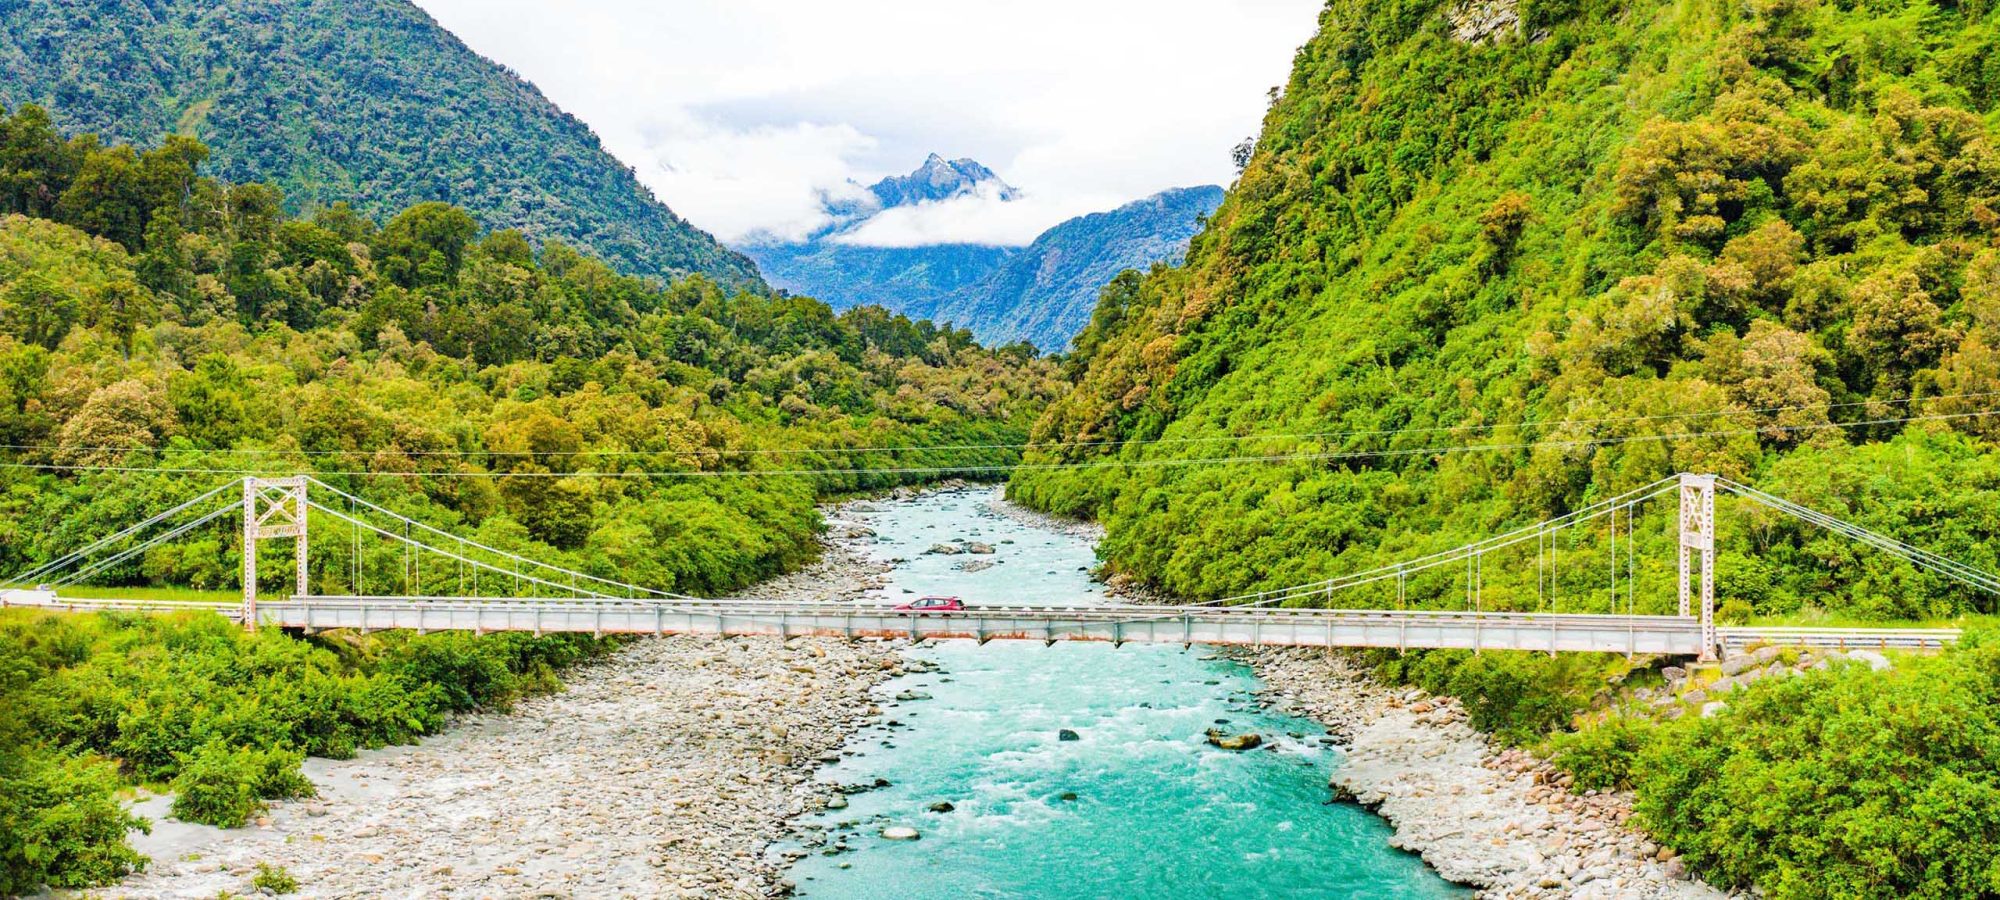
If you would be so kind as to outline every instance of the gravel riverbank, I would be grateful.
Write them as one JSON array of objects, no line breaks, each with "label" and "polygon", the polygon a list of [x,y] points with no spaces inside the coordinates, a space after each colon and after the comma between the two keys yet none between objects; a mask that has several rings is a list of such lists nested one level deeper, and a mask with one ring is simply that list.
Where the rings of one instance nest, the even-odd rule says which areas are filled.
[{"label": "gravel riverbank", "polygon": [[1468,725],[1456,700],[1428,696],[1418,689],[1386,687],[1341,656],[1313,650],[1267,649],[1243,654],[1261,678],[1263,702],[1322,722],[1341,743],[1346,757],[1334,771],[1334,786],[1387,817],[1396,830],[1395,845],[1419,854],[1447,879],[1482,888],[1487,897],[1662,898],[1722,898],[1726,894],[1686,878],[1677,860],[1624,823],[1630,814],[1630,797],[1616,793],[1573,794],[1560,785],[1560,775],[1528,754],[1497,748]]},{"label": "gravel riverbank", "polygon": [[[365,752],[352,761],[308,760],[306,770],[321,792],[315,799],[278,804],[257,824],[231,832],[167,821],[165,797],[141,803],[141,812],[155,819],[155,834],[134,841],[153,861],[147,872],[97,895],[120,897],[213,897],[222,891],[249,893],[257,863],[285,867],[307,897],[764,897],[781,891],[784,860],[764,849],[785,834],[790,819],[821,805],[829,792],[811,779],[818,764],[837,759],[846,737],[877,715],[869,690],[901,672],[900,642],[679,638],[639,640],[613,657],[571,673],[567,691],[523,701],[510,713],[469,717],[420,745]],[[865,540],[834,525],[823,560],[802,572],[760,585],[745,596],[799,598],[854,597],[881,569],[861,552]]]}]

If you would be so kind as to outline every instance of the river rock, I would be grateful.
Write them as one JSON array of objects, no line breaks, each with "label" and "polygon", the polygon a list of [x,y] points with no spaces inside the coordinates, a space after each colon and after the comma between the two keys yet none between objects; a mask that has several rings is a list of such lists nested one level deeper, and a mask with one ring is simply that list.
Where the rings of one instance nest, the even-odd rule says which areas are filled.
[{"label": "river rock", "polygon": [[1058,740],[1063,742],[1076,741],[1080,740],[1080,735],[1075,731],[1067,728],[1063,728],[1058,730]]},{"label": "river rock", "polygon": [[918,840],[922,836],[916,829],[906,826],[891,826],[881,830],[880,835],[884,838],[890,840]]},{"label": "river rock", "polygon": [[945,543],[938,543],[932,545],[926,552],[927,554],[944,555],[957,555],[964,552],[961,548],[953,544]]},{"label": "river rock", "polygon": [[973,541],[975,542],[967,542],[964,546],[965,552],[973,554],[989,555],[995,553],[995,548],[991,545],[986,543]]},{"label": "river rock", "polygon": [[1208,729],[1205,733],[1206,742],[1222,749],[1236,751],[1254,749],[1263,743],[1262,735],[1252,732],[1237,734],[1230,734],[1218,729]]}]

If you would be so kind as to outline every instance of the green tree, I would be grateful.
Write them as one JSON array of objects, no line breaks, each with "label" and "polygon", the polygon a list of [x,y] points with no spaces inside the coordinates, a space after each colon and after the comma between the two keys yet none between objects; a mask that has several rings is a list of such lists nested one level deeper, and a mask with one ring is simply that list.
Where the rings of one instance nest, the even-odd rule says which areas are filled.
[{"label": "green tree", "polygon": [[81,306],[75,296],[55,284],[41,272],[29,272],[9,284],[0,294],[0,328],[20,341],[52,350],[56,348],[80,318]]},{"label": "green tree", "polygon": [[456,278],[467,248],[478,231],[477,223],[463,210],[442,203],[431,202],[418,204],[391,219],[376,238],[378,264],[385,276],[398,285],[409,288],[446,283]]}]

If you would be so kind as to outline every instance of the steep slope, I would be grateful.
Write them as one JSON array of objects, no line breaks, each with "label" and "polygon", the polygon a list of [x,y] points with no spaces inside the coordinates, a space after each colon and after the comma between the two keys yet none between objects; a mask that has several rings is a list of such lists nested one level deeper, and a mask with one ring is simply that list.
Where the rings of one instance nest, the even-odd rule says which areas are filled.
[{"label": "steep slope", "polygon": [[[1082,336],[1078,384],[1041,422],[1038,440],[1094,442],[1049,456],[1081,461],[1297,454],[1313,457],[1271,464],[1118,466],[1022,474],[1014,492],[1043,505],[1103,518],[1111,563],[1190,596],[1297,583],[1494,533],[1686,469],[1755,480],[1976,565],[2000,566],[1995,521],[1923,515],[1926,497],[1978,504],[1996,500],[1971,475],[1992,448],[2000,343],[2000,156],[1989,114],[1996,99],[1994,13],[1891,2],[1867,11],[1813,4],[1597,3],[1511,8],[1335,1],[1266,120],[1253,160],[1179,267],[1115,286]],[[1731,535],[1721,563],[1732,616],[1820,607],[1867,616],[1943,616],[1992,604],[1875,556],[1846,560],[1805,533],[1774,524],[1770,532]],[[1533,606],[1538,596],[1533,562],[1487,575],[1486,604]],[[1575,585],[1577,602],[1610,602],[1601,580]],[[1906,460],[1862,487],[1851,480],[1892,456]],[[1438,580],[1423,595],[1451,602],[1453,588]],[[1637,598],[1657,609],[1672,597],[1664,588]],[[1662,522],[1640,541],[1666,540]]]},{"label": "steep slope", "polygon": [[701,272],[728,284],[756,285],[755,266],[674,214],[601,147],[595,134],[508,70],[474,53],[412,4],[399,0],[270,2],[253,0],[75,3],[29,0],[0,7],[0,104],[44,104],[65,132],[149,145],[170,133],[190,134],[212,147],[211,171],[231,181],[270,180],[282,188],[293,212],[350,200],[379,219],[417,202],[437,200],[468,208],[489,228],[516,228],[535,240],[560,239],[581,246],[629,273],[668,275]]},{"label": "steep slope", "polygon": [[874,303],[915,318],[932,318],[944,299],[971,287],[989,275],[1014,252],[1014,248],[971,244],[947,244],[912,247],[881,247],[847,244],[831,240],[817,240],[803,243],[745,245],[742,250],[754,260],[772,286],[823,300],[839,310]]},{"label": "steep slope", "polygon": [[925,316],[969,326],[982,342],[993,345],[1025,340],[1046,351],[1060,351],[1088,323],[1099,293],[1119,272],[1158,263],[1176,264],[1205,217],[1213,212],[1224,196],[1220,186],[1171,189],[1109,211],[1074,218],[1050,228],[1027,247],[1011,255],[980,282],[955,293]]}]

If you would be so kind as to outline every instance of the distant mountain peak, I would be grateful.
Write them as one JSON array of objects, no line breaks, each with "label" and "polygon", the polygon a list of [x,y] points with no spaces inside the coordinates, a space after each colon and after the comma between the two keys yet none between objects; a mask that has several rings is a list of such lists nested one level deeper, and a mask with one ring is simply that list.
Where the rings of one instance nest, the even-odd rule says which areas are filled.
[{"label": "distant mountain peak", "polygon": [[933,151],[918,168],[907,175],[886,177],[867,188],[884,208],[939,201],[974,192],[989,182],[996,188],[1000,200],[1012,200],[1018,196],[1017,190],[1003,181],[989,168],[970,158],[947,160]]}]

